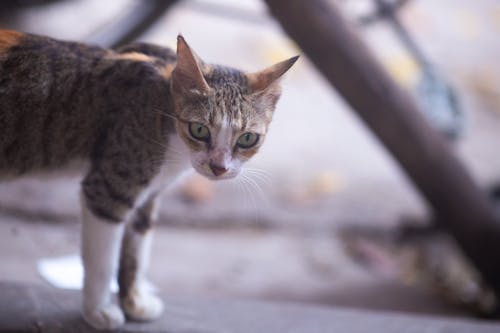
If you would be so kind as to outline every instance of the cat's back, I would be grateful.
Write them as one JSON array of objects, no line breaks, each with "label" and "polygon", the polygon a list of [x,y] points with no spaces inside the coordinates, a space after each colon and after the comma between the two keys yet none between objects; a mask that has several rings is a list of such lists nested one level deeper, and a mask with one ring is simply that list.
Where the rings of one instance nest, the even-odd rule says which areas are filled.
[{"label": "cat's back", "polygon": [[98,47],[72,42],[59,41],[46,37],[5,30],[0,31],[0,179],[6,173],[22,174],[32,169],[49,168],[65,162],[66,158],[79,155],[85,146],[85,131],[89,128],[92,117],[82,114],[82,110],[77,106],[91,103],[86,92],[90,81],[93,63],[98,62],[108,51]]},{"label": "cat's back", "polygon": [[128,120],[137,123],[144,122],[132,118],[144,118],[144,113],[138,113],[161,96],[160,105],[168,101],[168,81],[176,56],[172,50],[149,44],[135,43],[116,50],[111,50],[75,42],[60,41],[47,37],[11,31],[0,30],[0,179],[29,173],[33,171],[57,169],[77,159],[86,159],[93,154],[99,138],[117,128],[116,123],[122,123]]},{"label": "cat's back", "polygon": [[8,30],[0,30],[0,96],[3,102],[16,98],[18,103],[28,102],[19,100],[18,97],[30,97],[30,100],[46,101],[51,97],[60,97],[69,87],[73,83],[77,83],[78,78],[82,79],[89,74],[92,68],[92,63],[96,62],[110,52],[99,47],[75,42],[61,41],[47,37],[29,34]]},{"label": "cat's back", "polygon": [[39,107],[31,108],[30,113],[45,109],[58,99],[69,100],[75,96],[68,94],[72,90],[79,90],[79,85],[91,76],[93,65],[107,55],[110,51],[94,46],[74,42],[60,41],[47,37],[6,30],[0,30],[0,100],[2,104],[2,111],[21,113],[27,109],[26,105],[31,103],[35,106],[44,106],[44,108]]}]

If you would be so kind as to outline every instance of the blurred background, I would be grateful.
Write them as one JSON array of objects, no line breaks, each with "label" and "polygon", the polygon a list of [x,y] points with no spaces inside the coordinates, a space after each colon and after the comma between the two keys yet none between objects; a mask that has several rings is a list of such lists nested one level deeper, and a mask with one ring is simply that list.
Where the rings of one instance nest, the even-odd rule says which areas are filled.
[{"label": "blurred background", "polygon": [[[213,183],[197,176],[187,179],[185,184],[165,195],[152,255],[151,280],[165,294],[222,296],[294,301],[362,308],[435,314],[469,316],[488,308],[494,302],[453,242],[446,235],[412,236],[411,230],[428,222],[429,216],[425,203],[384,148],[308,60],[304,55],[283,80],[283,92],[265,146],[249,164],[246,176],[237,180]],[[454,151],[480,185],[487,190],[500,181],[500,3],[495,0],[410,0],[395,13],[417,51],[411,51],[387,19],[369,19],[375,11],[375,0],[333,0],[394,79],[405,89],[411,92],[426,111],[429,120],[448,135]],[[47,273],[40,274],[41,261],[74,257],[79,248],[79,220],[78,179],[25,179],[0,185],[0,279],[48,285]],[[174,48],[177,34],[182,33],[193,49],[206,61],[254,71],[301,52],[271,17],[263,1],[182,0],[177,2],[137,39]],[[108,43],[102,33],[146,2],[130,0],[71,0],[33,1],[4,1],[0,8],[0,26],[62,39]],[[49,269],[52,275],[66,275],[70,265],[66,261]],[[432,65],[423,71],[418,61],[421,55]],[[450,99],[443,91],[442,86],[451,87],[454,97]],[[401,234],[410,234],[408,240],[400,241]]]}]

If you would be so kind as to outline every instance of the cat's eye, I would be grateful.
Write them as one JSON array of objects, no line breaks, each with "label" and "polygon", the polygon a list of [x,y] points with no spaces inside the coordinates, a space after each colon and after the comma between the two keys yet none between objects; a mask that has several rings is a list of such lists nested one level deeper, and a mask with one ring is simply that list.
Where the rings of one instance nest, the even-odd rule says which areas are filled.
[{"label": "cat's eye", "polygon": [[259,139],[259,135],[255,133],[248,132],[243,134],[238,138],[237,142],[237,146],[241,148],[247,149],[252,147],[256,145]]},{"label": "cat's eye", "polygon": [[210,138],[210,132],[207,126],[204,125],[200,123],[192,122],[190,123],[189,124],[189,131],[191,136],[196,139],[202,141],[208,142]]}]

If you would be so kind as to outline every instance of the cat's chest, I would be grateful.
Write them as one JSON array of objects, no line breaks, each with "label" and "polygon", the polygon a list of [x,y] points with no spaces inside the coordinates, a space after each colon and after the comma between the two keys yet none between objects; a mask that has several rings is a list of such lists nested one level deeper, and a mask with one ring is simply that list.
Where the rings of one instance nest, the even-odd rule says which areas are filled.
[{"label": "cat's chest", "polygon": [[192,170],[190,158],[190,153],[189,149],[178,135],[171,135],[168,140],[168,144],[164,162],[158,175],[155,177],[154,182],[160,182],[163,186],[167,186],[173,183],[186,172]]},{"label": "cat's chest", "polygon": [[138,198],[137,203],[139,205],[153,195],[158,194],[180,182],[185,176],[193,172],[190,159],[189,151],[178,135],[172,135],[169,139],[168,148],[166,152],[164,161],[159,172],[151,181],[149,185]]}]

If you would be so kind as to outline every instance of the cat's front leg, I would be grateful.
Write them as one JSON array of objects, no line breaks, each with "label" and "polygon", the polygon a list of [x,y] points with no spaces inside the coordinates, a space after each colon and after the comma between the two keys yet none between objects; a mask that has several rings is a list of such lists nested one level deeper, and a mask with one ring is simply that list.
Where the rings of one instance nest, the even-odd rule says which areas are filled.
[{"label": "cat's front leg", "polygon": [[114,329],[124,324],[125,317],[120,307],[112,301],[110,288],[111,282],[117,270],[122,239],[125,228],[124,219],[133,207],[133,196],[132,187],[112,181],[108,175],[104,175],[100,172],[93,171],[89,173],[82,183],[82,189],[81,198],[83,218],[82,229],[82,258],[84,269],[83,310],[84,319],[93,327],[99,329]]},{"label": "cat's front leg", "polygon": [[100,218],[87,208],[84,202],[83,207],[82,242],[82,258],[84,269],[83,310],[83,315],[86,321],[92,326],[98,329],[112,329],[121,326],[126,321],[120,307],[113,303],[111,299],[110,286],[118,258],[120,249],[119,247],[124,227],[123,223],[112,223],[105,219]]},{"label": "cat's front leg", "polygon": [[157,217],[157,198],[151,197],[141,206],[135,211],[126,228],[122,244],[118,280],[120,291],[120,303],[127,316],[132,320],[145,321],[154,319],[160,316],[163,310],[163,302],[149,290],[146,284],[146,272],[148,267],[149,261],[152,237],[152,228],[153,222]]}]

